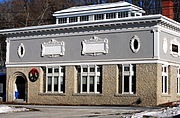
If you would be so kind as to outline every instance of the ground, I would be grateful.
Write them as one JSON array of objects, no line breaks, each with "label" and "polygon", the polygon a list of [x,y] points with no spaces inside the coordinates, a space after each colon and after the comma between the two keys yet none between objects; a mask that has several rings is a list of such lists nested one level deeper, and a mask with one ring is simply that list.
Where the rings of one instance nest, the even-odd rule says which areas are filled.
[{"label": "ground", "polygon": [[14,109],[15,108],[19,110],[12,111],[10,110],[6,112],[8,113],[1,113],[0,111],[0,118],[92,118],[131,118],[129,117],[136,118],[140,118],[145,114],[147,115],[156,114],[156,116],[158,112],[164,113],[160,114],[158,114],[162,116],[163,114],[166,115],[165,113],[169,113],[171,114],[171,112],[165,112],[171,109],[175,109],[171,111],[175,114],[178,111],[180,111],[180,107],[168,108],[162,108],[158,107],[154,108],[150,107],[127,107],[107,106],[52,106],[32,105],[0,105],[1,106],[0,109],[4,108],[3,107],[8,109],[10,108]]}]

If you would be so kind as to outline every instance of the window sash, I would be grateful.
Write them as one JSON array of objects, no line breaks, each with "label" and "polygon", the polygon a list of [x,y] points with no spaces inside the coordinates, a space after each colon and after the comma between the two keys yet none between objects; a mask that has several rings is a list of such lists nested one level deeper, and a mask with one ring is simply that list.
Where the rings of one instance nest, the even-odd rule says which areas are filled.
[{"label": "window sash", "polygon": [[168,65],[162,65],[162,94],[168,94],[169,89],[168,91],[169,84],[168,86],[169,83],[168,72]]},{"label": "window sash", "polygon": [[134,84],[132,79],[133,79],[134,74],[133,65],[131,64],[123,64],[122,67],[122,94],[134,94],[133,89],[133,84]]},{"label": "window sash", "polygon": [[[64,90],[64,72],[62,68],[65,68],[63,67],[58,66],[60,67],[55,66],[57,67],[46,67],[46,93],[62,93],[64,92],[63,88]],[[49,78],[51,78],[51,82],[49,82]],[[50,69],[51,70],[50,72],[52,73],[49,73],[49,71]],[[49,88],[51,85],[51,89]]]},{"label": "window sash", "polygon": [[[100,83],[101,85],[99,78],[100,80],[100,72],[97,72],[99,67],[95,65],[96,66],[89,65],[91,66],[87,65],[89,66],[81,66],[81,70],[80,83],[80,93],[100,93],[100,89],[102,89],[97,87],[100,87]],[[86,78],[86,86],[83,82],[85,81],[82,79]],[[87,72],[82,71],[84,70],[82,69],[87,68]],[[89,68],[94,68],[95,70],[92,70],[94,71],[96,72],[92,72],[93,71]],[[92,82],[93,80],[93,84]],[[84,88],[85,87],[87,88]]]}]

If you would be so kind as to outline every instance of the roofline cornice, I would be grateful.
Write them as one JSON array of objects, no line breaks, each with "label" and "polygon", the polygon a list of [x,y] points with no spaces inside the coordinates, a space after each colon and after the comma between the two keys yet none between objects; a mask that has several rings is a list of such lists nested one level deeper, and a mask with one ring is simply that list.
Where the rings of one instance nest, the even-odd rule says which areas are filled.
[{"label": "roofline cornice", "polygon": [[26,33],[40,32],[49,31],[54,31],[68,29],[89,28],[87,27],[100,27],[105,26],[122,25],[135,24],[146,23],[151,23],[151,22],[159,24],[163,26],[165,26],[177,31],[180,32],[180,23],[179,23],[164,16],[160,15],[146,15],[148,16],[130,17],[113,20],[97,21],[82,23],[63,24],[46,25],[40,26],[27,27],[21,28],[12,29],[0,30],[0,34],[5,35],[15,34]]}]

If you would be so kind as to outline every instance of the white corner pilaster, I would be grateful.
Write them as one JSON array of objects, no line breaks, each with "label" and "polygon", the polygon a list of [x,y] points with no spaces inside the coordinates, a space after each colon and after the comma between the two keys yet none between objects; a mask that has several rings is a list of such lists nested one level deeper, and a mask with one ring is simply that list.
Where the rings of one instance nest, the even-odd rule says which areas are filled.
[{"label": "white corner pilaster", "polygon": [[7,49],[6,54],[6,64],[9,63],[9,59],[10,49],[10,40],[6,39],[6,51]]},{"label": "white corner pilaster", "polygon": [[160,57],[160,34],[159,36],[160,31],[157,27],[156,28],[152,30],[154,34],[153,38],[154,46],[154,58],[159,59]]}]

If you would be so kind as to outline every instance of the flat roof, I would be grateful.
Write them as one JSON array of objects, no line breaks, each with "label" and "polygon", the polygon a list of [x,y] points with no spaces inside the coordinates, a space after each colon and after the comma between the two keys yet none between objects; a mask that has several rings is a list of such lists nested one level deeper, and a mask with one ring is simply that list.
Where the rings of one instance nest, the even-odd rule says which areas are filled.
[{"label": "flat roof", "polygon": [[73,14],[81,12],[82,13],[91,12],[99,10],[103,10],[101,9],[106,10],[104,9],[108,10],[108,9],[110,10],[114,8],[121,8],[125,7],[123,8],[127,7],[125,8],[129,7],[127,8],[131,9],[129,8],[140,11],[143,13],[146,12],[141,8],[139,7],[129,3],[127,2],[122,1],[118,2],[110,3],[101,4],[91,5],[81,6],[73,7],[58,11],[53,14],[53,16],[55,16],[67,14],[72,13],[70,14],[75,13]]}]

